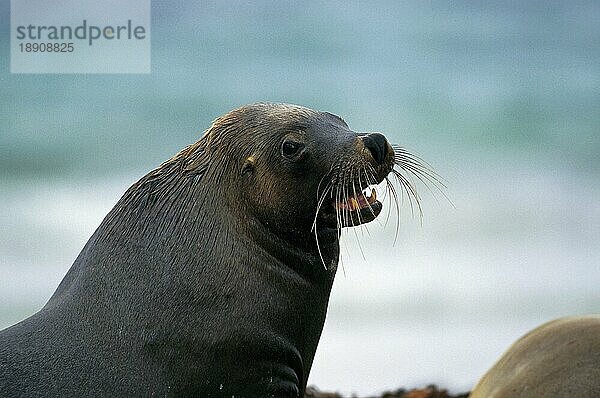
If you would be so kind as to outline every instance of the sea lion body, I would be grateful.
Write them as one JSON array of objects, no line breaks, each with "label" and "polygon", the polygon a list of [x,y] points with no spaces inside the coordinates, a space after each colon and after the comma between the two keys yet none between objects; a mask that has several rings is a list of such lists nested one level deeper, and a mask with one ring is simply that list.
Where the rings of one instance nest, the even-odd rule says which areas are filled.
[{"label": "sea lion body", "polygon": [[490,370],[481,379],[471,394],[470,398],[533,398],[537,397],[552,398],[600,398],[600,315],[589,316],[563,318],[549,322],[533,330],[515,342]]},{"label": "sea lion body", "polygon": [[[303,394],[323,325],[339,254],[339,223],[371,220],[381,211],[381,204],[376,201],[340,218],[339,205],[318,200],[324,177],[337,170],[329,185],[348,188],[346,168],[369,165],[371,179],[381,182],[393,167],[394,151],[382,135],[356,134],[337,116],[287,104],[258,104],[241,107],[217,119],[201,139],[161,165],[128,189],[91,237],[48,303],[35,315],[0,332],[0,397],[36,397],[175,396],[298,397]],[[359,185],[355,174],[351,181]]]}]

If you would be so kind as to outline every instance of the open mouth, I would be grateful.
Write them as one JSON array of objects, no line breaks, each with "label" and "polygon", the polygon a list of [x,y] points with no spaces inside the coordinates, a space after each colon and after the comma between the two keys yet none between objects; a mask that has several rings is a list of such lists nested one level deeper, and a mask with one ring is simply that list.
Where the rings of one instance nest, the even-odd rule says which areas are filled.
[{"label": "open mouth", "polygon": [[330,228],[356,226],[373,221],[380,213],[382,209],[382,203],[377,200],[377,192],[375,186],[369,186],[357,193],[353,193],[343,198],[332,198],[329,203],[324,203],[319,213],[319,220],[322,226]]},{"label": "open mouth", "polygon": [[341,202],[334,201],[334,207],[337,209],[342,209],[352,211],[354,211],[368,208],[371,205],[376,202],[376,190],[374,187],[370,189],[369,193],[369,187],[356,196],[351,196],[345,199]]}]

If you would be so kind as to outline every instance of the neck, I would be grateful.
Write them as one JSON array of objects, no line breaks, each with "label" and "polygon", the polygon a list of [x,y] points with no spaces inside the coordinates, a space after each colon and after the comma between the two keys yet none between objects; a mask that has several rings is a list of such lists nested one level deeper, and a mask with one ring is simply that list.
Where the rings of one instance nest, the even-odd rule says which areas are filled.
[{"label": "neck", "polygon": [[[284,375],[290,368],[304,386],[306,382],[324,322],[339,253],[337,236],[321,245],[321,253],[328,267],[324,267],[313,236],[307,235],[305,240],[287,241],[255,220],[242,222],[230,212],[199,194],[198,188],[191,185],[168,201],[136,202],[134,207],[118,204],[92,237],[51,301],[53,305],[68,306],[75,322],[80,322],[82,314],[92,323],[97,323],[93,340],[128,342],[122,349],[135,358],[137,353],[152,359],[147,365],[163,368],[186,385],[227,373],[234,382],[238,376],[242,392],[244,374],[236,374],[239,357],[249,362],[240,368],[245,371],[267,365],[282,369]],[[207,363],[206,357],[221,358],[217,363]],[[218,372],[211,369],[218,366],[224,368]],[[269,373],[263,369],[257,376]]]},{"label": "neck", "polygon": [[272,230],[256,219],[250,219],[247,224],[248,238],[281,264],[304,278],[309,282],[321,285],[331,285],[336,272],[339,256],[339,241],[336,233],[330,234],[319,234],[319,245],[313,233],[293,233],[284,237]]}]

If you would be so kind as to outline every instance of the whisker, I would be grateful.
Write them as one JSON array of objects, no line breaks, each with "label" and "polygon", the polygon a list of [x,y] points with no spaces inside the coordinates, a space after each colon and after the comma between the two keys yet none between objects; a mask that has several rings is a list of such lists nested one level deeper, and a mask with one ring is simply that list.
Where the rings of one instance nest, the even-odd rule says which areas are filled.
[{"label": "whisker", "polygon": [[319,198],[320,186],[326,177],[331,175],[331,171],[332,172],[336,163],[334,163],[328,172],[324,174],[319,183],[317,187],[317,208],[315,212],[315,215],[311,229],[314,233],[318,253],[325,270],[327,270],[327,266],[324,260],[322,253],[318,236],[317,223],[318,215],[323,203],[327,196],[327,194],[333,187],[331,177],[322,193]]},{"label": "whisker", "polygon": [[[422,198],[420,194],[421,183],[435,198],[438,191],[452,204],[445,192],[446,186],[445,180],[425,161],[400,146],[392,146],[394,151],[393,164],[389,174],[382,178],[380,168],[370,162],[358,160],[354,158],[338,159],[326,174],[322,176],[317,188],[317,204],[312,226],[321,262],[327,268],[321,249],[317,227],[319,220],[319,213],[330,209],[331,204],[335,212],[336,232],[341,247],[342,235],[348,236],[349,231],[343,232],[346,227],[351,228],[361,255],[366,262],[366,257],[361,238],[371,233],[367,220],[375,220],[381,211],[379,203],[374,207],[367,197],[371,193],[363,191],[385,182],[385,189],[381,185],[382,195],[378,200],[389,204],[384,225],[382,216],[377,222],[383,226],[387,226],[395,207],[396,221],[394,233],[394,246],[400,237],[400,215],[406,198],[410,207],[412,216],[418,215],[422,224],[423,220]],[[351,242],[344,242],[346,253],[350,253]],[[344,264],[340,255],[340,264],[345,275]],[[329,220],[333,221],[333,214],[329,214]],[[357,230],[360,225],[360,234]]]},{"label": "whisker", "polygon": [[[346,189],[347,183],[346,184],[347,174],[347,169],[344,164],[342,164],[341,171],[342,175],[341,182],[341,190],[339,189],[337,191],[341,193],[341,197],[338,200],[340,204],[342,200],[346,201],[347,199]],[[347,225],[348,221],[348,215],[349,217],[348,209],[344,207],[341,208],[342,216],[342,223],[338,223],[339,235],[340,240],[342,233],[343,229],[343,226]],[[344,276],[346,275],[344,266],[342,264],[342,269]],[[346,246],[347,254],[349,255],[348,245]]]},{"label": "whisker", "polygon": [[[364,164],[363,165],[362,169],[359,165],[358,172],[359,188],[363,186],[361,175],[364,175],[364,177],[367,183],[367,189],[368,187],[368,182]],[[363,232],[363,236],[364,236],[364,232],[366,232],[367,236],[370,236],[368,225],[361,223],[360,228],[361,226],[361,232]],[[367,205],[373,216],[375,216],[374,212],[364,194],[362,190],[360,193],[363,197],[364,200],[366,201]]]},{"label": "whisker", "polygon": [[[352,224],[352,229],[356,239],[359,250],[364,261],[365,260],[366,262],[366,257],[364,254],[361,243],[356,230],[354,227],[356,226],[353,219],[351,215],[350,216],[350,220]],[[357,194],[356,193],[355,180],[353,177],[354,172],[354,168],[351,168],[350,179],[352,182],[353,197],[354,197],[356,201]],[[362,222],[360,215],[360,211],[357,211],[357,214],[359,226]]]},{"label": "whisker", "polygon": [[[375,180],[372,175],[367,172],[367,168],[363,163],[363,169],[367,185],[373,185]],[[370,203],[367,200],[367,204],[370,211],[373,216],[376,217],[376,215]]]},{"label": "whisker", "polygon": [[[396,226],[393,245],[394,244],[395,246],[399,233],[400,221],[400,209],[398,201],[398,196],[395,188],[386,176],[385,180],[387,184],[386,185],[387,189],[391,192],[391,196],[392,194],[395,205],[397,217],[396,218]],[[390,199],[390,203],[391,201],[393,199]]]},{"label": "whisker", "polygon": [[321,196],[318,200],[317,207],[311,230],[316,229],[316,226],[318,215],[323,203],[326,198],[326,194],[332,189],[332,185],[330,181],[326,187]]},{"label": "whisker", "polygon": [[455,208],[454,204],[444,190],[447,188],[445,179],[433,170],[432,166],[420,157],[409,152],[404,148],[396,145],[392,145],[394,152],[394,164],[398,166],[403,170],[408,172],[418,178],[429,191],[437,200],[437,196],[430,187],[430,184],[434,186],[439,193]]},{"label": "whisker", "polygon": [[406,194],[407,199],[411,210],[411,214],[414,218],[415,212],[415,208],[419,208],[418,203],[418,199],[414,199],[413,194],[416,190],[413,185],[411,181],[402,174],[395,170],[391,172],[395,176],[396,180],[399,184],[401,189],[400,193],[403,201]]}]

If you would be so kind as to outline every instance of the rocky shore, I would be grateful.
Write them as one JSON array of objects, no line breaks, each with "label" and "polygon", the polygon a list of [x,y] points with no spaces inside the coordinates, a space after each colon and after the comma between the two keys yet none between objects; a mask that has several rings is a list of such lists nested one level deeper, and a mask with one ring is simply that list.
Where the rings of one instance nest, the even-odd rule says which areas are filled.
[{"label": "rocky shore", "polygon": [[[430,385],[425,388],[408,390],[404,389],[400,389],[393,391],[388,391],[376,396],[372,396],[360,397],[363,398],[468,398],[469,392],[456,395],[449,394],[447,390],[441,389],[434,385]],[[358,396],[354,395],[347,397],[334,392],[324,392],[319,390],[313,386],[309,386],[306,391],[304,398],[359,398]]]}]

